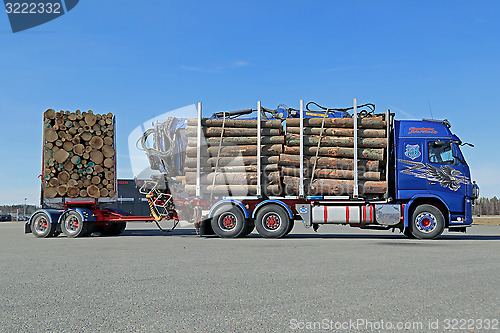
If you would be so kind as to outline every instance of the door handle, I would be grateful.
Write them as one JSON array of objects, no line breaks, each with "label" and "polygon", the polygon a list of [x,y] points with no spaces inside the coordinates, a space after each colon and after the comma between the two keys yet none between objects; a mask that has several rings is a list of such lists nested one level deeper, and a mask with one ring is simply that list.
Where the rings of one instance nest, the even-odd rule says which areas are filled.
[{"label": "door handle", "polygon": [[428,181],[428,185],[435,185],[438,183],[435,181]]}]

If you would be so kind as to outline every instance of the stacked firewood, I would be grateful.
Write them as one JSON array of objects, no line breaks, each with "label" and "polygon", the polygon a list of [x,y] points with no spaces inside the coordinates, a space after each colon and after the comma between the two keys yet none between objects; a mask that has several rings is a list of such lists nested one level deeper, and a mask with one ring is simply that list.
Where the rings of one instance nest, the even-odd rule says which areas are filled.
[{"label": "stacked firewood", "polygon": [[[312,195],[348,195],[353,193],[354,183],[354,118],[325,118],[323,123],[323,118],[305,118],[304,123],[303,137],[304,147],[304,186],[305,194]],[[383,115],[358,119],[358,164],[359,194],[382,194],[386,192],[387,183],[384,170],[386,161],[385,150],[387,146],[386,123]],[[279,164],[282,168],[284,191],[286,195],[299,195],[300,175],[300,119],[286,119],[286,140],[283,154],[280,155]]]},{"label": "stacked firewood", "polygon": [[115,161],[116,157],[114,145],[114,114],[95,114],[91,111],[85,112],[74,112],[64,111],[56,112],[51,108],[44,113],[44,173],[43,177],[44,183],[44,197],[49,199],[59,197],[88,197],[95,198],[115,196]]},{"label": "stacked firewood", "polygon": [[[281,179],[278,165],[279,157],[283,150],[283,144],[285,140],[282,124],[280,120],[266,120],[261,122],[261,147],[257,147],[257,120],[221,119],[209,119],[203,118],[202,123],[201,166],[201,192],[205,195],[255,195],[257,191],[257,185],[258,177],[261,177],[262,191],[264,195],[279,195],[281,191]],[[186,134],[188,138],[188,145],[186,150],[185,169],[185,175],[176,178],[184,184],[185,190],[191,195],[195,193],[196,188],[197,146],[197,119],[188,119]],[[261,153],[261,169],[257,170],[257,148]]]}]

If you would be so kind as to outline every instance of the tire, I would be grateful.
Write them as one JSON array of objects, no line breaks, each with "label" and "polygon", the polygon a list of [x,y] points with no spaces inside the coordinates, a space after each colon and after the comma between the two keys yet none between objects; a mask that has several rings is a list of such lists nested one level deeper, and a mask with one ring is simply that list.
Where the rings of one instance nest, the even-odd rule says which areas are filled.
[{"label": "tire", "polygon": [[295,221],[291,220],[289,226],[289,227],[285,235],[285,236],[289,234],[292,230],[294,226],[294,222]]},{"label": "tire", "polygon": [[109,236],[116,236],[122,234],[126,227],[126,222],[116,222],[118,223],[113,223],[110,225],[106,227],[101,228],[99,231],[102,235]]},{"label": "tire", "polygon": [[234,238],[243,236],[248,230],[248,224],[242,211],[238,208],[234,206],[229,207],[225,206],[217,210],[212,218],[211,225],[213,230],[219,237],[224,238]]},{"label": "tire", "polygon": [[84,236],[87,234],[88,223],[84,222],[81,216],[78,212],[72,211],[67,213],[61,223],[61,229],[62,233],[68,237],[72,238]]},{"label": "tire", "polygon": [[444,230],[445,226],[445,220],[443,215],[439,209],[431,205],[425,204],[417,207],[414,211],[412,215],[411,225],[410,226],[411,234],[415,237],[419,239],[432,239],[436,238],[441,235]]},{"label": "tire", "polygon": [[280,206],[273,204],[264,207],[260,210],[258,212],[255,219],[255,226],[257,230],[260,235],[266,238],[280,238],[284,236],[291,231],[291,229],[293,226],[288,214],[284,208]]},{"label": "tire", "polygon": [[56,224],[51,223],[50,219],[46,213],[37,213],[33,218],[30,224],[31,231],[34,236],[38,238],[46,238],[54,236],[56,232],[57,226]]},{"label": "tire", "polygon": [[411,239],[415,239],[416,238],[412,233],[411,229],[408,227],[406,227],[403,232],[405,236],[406,236]]},{"label": "tire", "polygon": [[249,235],[254,229],[255,228],[254,221],[250,220],[247,220],[245,224],[245,228],[244,232],[238,237],[245,237]]}]

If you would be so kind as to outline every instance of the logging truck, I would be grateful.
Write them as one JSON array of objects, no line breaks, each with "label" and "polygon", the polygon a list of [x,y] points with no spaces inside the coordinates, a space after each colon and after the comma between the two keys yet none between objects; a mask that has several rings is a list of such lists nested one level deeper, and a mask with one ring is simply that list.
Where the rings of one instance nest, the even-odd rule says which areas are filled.
[{"label": "logging truck", "polygon": [[[97,229],[105,234],[120,234],[126,221],[153,221],[174,220],[174,228],[180,219],[192,222],[200,235],[217,235],[223,238],[243,237],[255,230],[264,238],[280,238],[286,236],[297,222],[316,231],[321,224],[336,224],[365,229],[399,230],[410,238],[431,239],[438,237],[445,230],[463,232],[472,224],[472,207],[479,194],[479,187],[471,180],[470,171],[460,148],[465,144],[453,133],[448,120],[397,120],[391,111],[377,114],[373,104],[358,105],[355,98],[353,106],[346,108],[325,108],[312,101],[296,109],[281,105],[274,109],[265,109],[258,101],[256,109],[214,113],[211,117],[203,117],[200,102],[195,118],[169,118],[145,132],[137,143],[146,154],[153,174],[141,182],[141,192],[145,194],[151,208],[151,217],[134,217],[110,208],[101,208],[103,202],[112,201],[109,196],[115,193],[115,188],[100,193],[99,189],[83,189],[70,200],[63,197],[61,201],[64,206],[57,210],[45,209],[34,213],[26,225],[26,231],[41,237],[57,235],[61,231],[71,237],[88,234]],[[100,187],[99,179],[85,176],[92,181],[74,184],[78,189],[86,185]],[[50,190],[50,196],[63,196],[69,193],[64,187]],[[84,141],[95,141],[99,147],[102,143],[88,134]],[[59,185],[45,181],[44,190]],[[48,177],[58,177],[63,171],[54,170]],[[59,161],[67,155],[59,152]],[[93,152],[99,162],[100,154]],[[95,148],[88,148],[90,155]],[[56,135],[49,133],[55,141]],[[63,181],[68,177],[63,173]]]}]

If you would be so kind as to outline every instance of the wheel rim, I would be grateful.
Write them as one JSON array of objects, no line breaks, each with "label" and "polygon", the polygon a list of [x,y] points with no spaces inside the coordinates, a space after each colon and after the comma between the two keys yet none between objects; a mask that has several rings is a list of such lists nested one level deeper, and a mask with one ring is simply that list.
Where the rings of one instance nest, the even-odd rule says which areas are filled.
[{"label": "wheel rim", "polygon": [[278,214],[273,212],[269,212],[264,215],[262,221],[263,228],[269,231],[276,231],[280,227],[282,223],[281,218]]},{"label": "wheel rim", "polygon": [[416,228],[420,231],[424,233],[430,233],[434,231],[437,227],[437,219],[433,214],[426,212],[422,213],[420,213],[416,218],[415,222]]},{"label": "wheel rim", "polygon": [[33,225],[35,232],[42,234],[46,232],[48,227],[48,223],[49,223],[46,217],[42,215],[41,215],[34,220]]},{"label": "wheel rim", "polygon": [[237,222],[237,218],[235,214],[228,212],[224,212],[226,213],[221,214],[218,219],[218,224],[221,230],[228,231],[230,231],[236,228]]},{"label": "wheel rim", "polygon": [[64,227],[67,232],[71,234],[77,233],[79,229],[81,226],[81,224],[78,218],[74,215],[71,215],[67,217],[64,222]]}]

